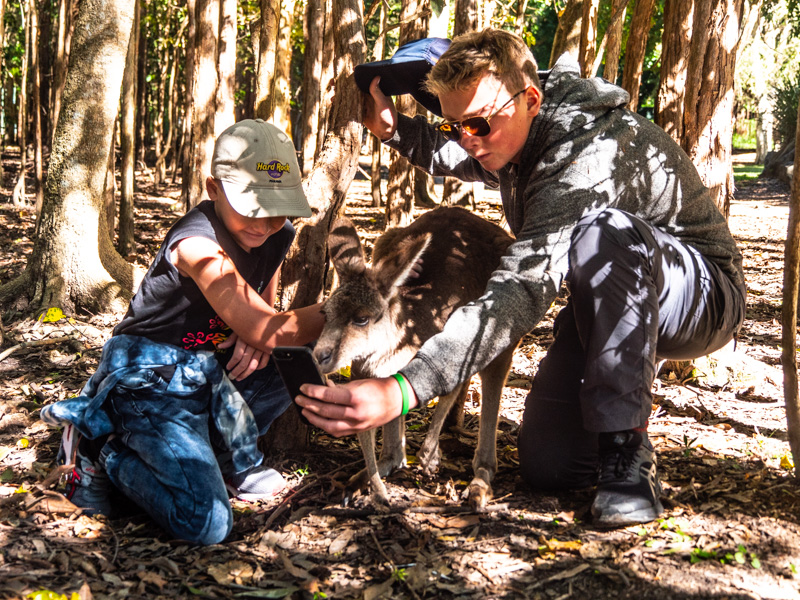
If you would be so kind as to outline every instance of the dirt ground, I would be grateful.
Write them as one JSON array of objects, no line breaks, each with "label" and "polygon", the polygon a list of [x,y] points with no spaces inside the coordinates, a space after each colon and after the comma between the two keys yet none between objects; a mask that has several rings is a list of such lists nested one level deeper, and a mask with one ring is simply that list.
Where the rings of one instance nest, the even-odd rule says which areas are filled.
[{"label": "dirt ground", "polygon": [[[408,422],[409,467],[387,478],[395,509],[386,515],[374,512],[362,498],[345,510],[340,503],[344,482],[362,465],[355,439],[337,440],[315,431],[307,455],[269,457],[288,477],[291,487],[273,503],[234,503],[237,524],[228,543],[201,548],[172,539],[141,514],[115,521],[85,517],[60,495],[55,459],[61,435],[37,419],[41,406],[75,394],[96,367],[101,347],[120,315],[102,314],[40,323],[20,314],[3,314],[7,340],[1,352],[23,342],[39,341],[0,359],[0,598],[23,598],[34,592],[52,591],[34,598],[164,598],[197,596],[208,598],[496,598],[777,599],[800,598],[800,489],[792,476],[783,405],[779,321],[783,250],[788,210],[788,189],[774,182],[760,180],[740,188],[729,221],[744,254],[749,295],[746,323],[738,344],[691,368],[678,365],[663,369],[656,385],[650,432],[659,457],[666,513],[655,523],[611,531],[593,529],[588,514],[592,489],[552,495],[528,490],[519,478],[516,437],[530,380],[551,339],[550,324],[557,308],[521,343],[505,390],[497,449],[500,466],[494,483],[495,501],[479,515],[466,509],[460,497],[469,479],[478,423],[480,393],[474,380],[464,427],[442,435],[443,463],[436,479],[424,478],[412,458],[425,433],[430,410],[415,411]],[[137,262],[147,265],[168,225],[175,220],[176,188],[156,189],[143,179],[137,201]],[[0,283],[9,281],[24,268],[34,226],[34,214],[11,207],[8,187],[0,194]],[[380,211],[370,207],[367,182],[359,179],[351,188],[347,209],[368,242],[374,241],[383,220]],[[499,197],[488,192],[478,208],[482,216],[499,221]]]}]

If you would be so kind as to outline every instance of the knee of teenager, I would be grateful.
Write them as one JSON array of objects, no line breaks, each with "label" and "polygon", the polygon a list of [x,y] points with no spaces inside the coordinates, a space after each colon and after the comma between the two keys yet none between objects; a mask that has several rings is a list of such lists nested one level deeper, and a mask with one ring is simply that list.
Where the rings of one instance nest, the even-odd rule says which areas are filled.
[{"label": "knee of teenager", "polygon": [[619,262],[622,256],[642,245],[642,233],[629,213],[616,209],[605,209],[586,214],[578,222],[572,233],[569,254],[569,277],[570,289],[579,288],[585,284],[591,286],[596,282],[598,273],[608,268],[610,264]]},{"label": "knee of teenager", "polygon": [[168,524],[171,532],[175,537],[201,545],[211,545],[223,542],[228,536],[232,530],[233,524],[233,514],[229,501],[215,500],[208,510],[197,510],[185,517],[178,515]]}]

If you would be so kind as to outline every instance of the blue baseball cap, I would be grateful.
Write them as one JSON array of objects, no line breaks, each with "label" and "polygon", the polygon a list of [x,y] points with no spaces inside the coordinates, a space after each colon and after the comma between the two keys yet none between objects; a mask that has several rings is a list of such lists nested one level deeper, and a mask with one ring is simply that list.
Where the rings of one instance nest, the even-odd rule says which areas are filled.
[{"label": "blue baseball cap", "polygon": [[368,92],[370,84],[376,76],[381,76],[380,87],[381,91],[388,96],[410,93],[418,102],[435,115],[442,117],[439,99],[422,88],[424,80],[430,70],[450,45],[450,39],[430,37],[410,42],[400,47],[390,59],[357,65],[354,72],[356,83],[362,91]]}]

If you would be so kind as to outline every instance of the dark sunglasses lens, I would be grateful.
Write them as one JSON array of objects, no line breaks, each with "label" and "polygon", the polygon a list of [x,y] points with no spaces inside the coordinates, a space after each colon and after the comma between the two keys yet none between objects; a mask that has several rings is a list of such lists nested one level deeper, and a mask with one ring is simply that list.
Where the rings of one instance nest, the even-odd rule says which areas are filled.
[{"label": "dark sunglasses lens", "polygon": [[483,117],[473,117],[462,121],[461,128],[472,136],[477,136],[481,137],[490,134],[490,123]]},{"label": "dark sunglasses lens", "polygon": [[460,132],[452,125],[448,123],[440,123],[437,128],[448,140],[454,141],[458,141],[460,137]]}]

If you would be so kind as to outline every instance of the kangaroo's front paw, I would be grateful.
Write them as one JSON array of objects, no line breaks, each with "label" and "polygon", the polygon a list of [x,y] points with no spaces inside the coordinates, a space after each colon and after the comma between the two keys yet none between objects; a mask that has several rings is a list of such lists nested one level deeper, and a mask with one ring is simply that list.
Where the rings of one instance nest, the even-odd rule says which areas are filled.
[{"label": "kangaroo's front paw", "polygon": [[476,510],[481,510],[485,508],[490,500],[493,498],[493,492],[491,486],[487,482],[480,478],[474,478],[465,491],[465,494],[471,507]]}]

